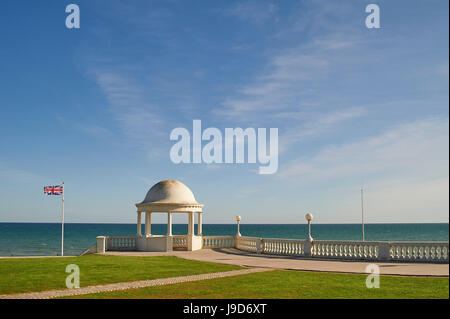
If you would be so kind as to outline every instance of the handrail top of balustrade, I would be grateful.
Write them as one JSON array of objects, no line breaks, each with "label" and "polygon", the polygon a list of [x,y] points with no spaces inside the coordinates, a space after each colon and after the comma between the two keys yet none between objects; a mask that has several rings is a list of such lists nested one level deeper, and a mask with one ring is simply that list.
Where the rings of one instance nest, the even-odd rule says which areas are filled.
[{"label": "handrail top of balustrade", "polygon": [[414,241],[390,241],[389,243],[392,245],[449,245],[449,242],[441,241],[420,241],[422,242]]},{"label": "handrail top of balustrade", "polygon": [[134,239],[138,237],[136,236],[118,236],[115,235],[111,236],[105,236],[106,238],[115,239],[119,238],[124,239]]},{"label": "handrail top of balustrade", "polygon": [[[448,245],[450,242],[440,241],[365,241],[343,240],[313,240],[312,243],[325,244],[366,244],[370,245],[379,244],[402,245]],[[275,241],[303,242],[308,241],[305,239],[298,239],[276,238],[253,237],[245,236],[241,236],[242,239],[254,240]]]},{"label": "handrail top of balustrade", "polygon": [[240,239],[255,240],[260,240],[261,238],[262,237],[257,237],[243,236],[239,236]]},{"label": "handrail top of balustrade", "polygon": [[305,239],[295,239],[279,238],[260,238],[264,241],[278,241],[282,242],[280,241],[291,242],[299,242],[303,243],[307,240]]},{"label": "handrail top of balustrade", "polygon": [[360,244],[364,245],[365,244],[369,245],[384,244],[388,244],[391,242],[383,241],[363,241],[345,240],[313,240],[312,243],[321,244]]},{"label": "handrail top of balustrade", "polygon": [[340,240],[313,240],[312,244],[313,243],[320,244],[347,244],[370,245],[374,245],[387,244],[392,246],[399,245],[413,245],[417,246],[422,245],[447,245],[450,243],[446,242],[434,242],[430,241],[426,242],[400,241],[362,241]]},{"label": "handrail top of balustrade", "polygon": [[[313,240],[312,243],[327,244],[327,243],[342,244],[375,244],[388,243],[390,242],[372,241],[362,241],[342,240]],[[271,238],[255,237],[251,237],[244,236],[240,237],[243,239],[256,240],[271,241],[286,242],[292,242],[303,243],[307,241],[307,239],[298,239],[276,238]]]},{"label": "handrail top of balustrade", "polygon": [[222,235],[224,236],[220,235],[222,236],[201,236],[204,238],[209,238],[207,239],[212,238],[220,238],[218,239],[227,238],[225,239],[235,238],[235,236],[230,236]]}]

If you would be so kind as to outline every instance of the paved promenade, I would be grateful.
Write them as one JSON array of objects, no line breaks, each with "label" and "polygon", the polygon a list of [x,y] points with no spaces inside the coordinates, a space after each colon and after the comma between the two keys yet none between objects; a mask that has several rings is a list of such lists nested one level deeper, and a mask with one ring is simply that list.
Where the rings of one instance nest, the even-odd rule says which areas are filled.
[{"label": "paved promenade", "polygon": [[89,286],[76,289],[65,289],[39,292],[15,294],[4,295],[0,295],[0,299],[46,299],[88,294],[106,292],[143,288],[153,286],[157,286],[173,284],[187,282],[203,280],[233,276],[259,272],[263,272],[270,271],[270,269],[260,268],[252,268],[250,269],[245,269],[223,272],[201,274],[197,275],[185,276],[148,280],[129,282],[124,282],[112,284]]},{"label": "paved promenade", "polygon": [[298,258],[282,256],[260,255],[241,251],[233,248],[227,249],[204,249],[192,252],[184,251],[175,251],[166,253],[144,252],[107,252],[108,255],[145,256],[176,256],[182,258],[203,261],[221,263],[250,267],[306,271],[316,271],[338,273],[365,273],[366,266],[372,263],[379,265],[381,275],[408,276],[422,276],[445,277],[449,277],[449,264],[411,263],[387,262],[338,261],[336,260],[325,260]]}]

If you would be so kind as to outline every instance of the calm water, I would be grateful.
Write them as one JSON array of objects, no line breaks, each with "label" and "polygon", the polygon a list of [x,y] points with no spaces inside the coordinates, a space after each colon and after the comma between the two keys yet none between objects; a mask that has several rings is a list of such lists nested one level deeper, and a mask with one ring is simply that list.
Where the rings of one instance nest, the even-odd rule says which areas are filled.
[{"label": "calm water", "polygon": [[[58,255],[60,252],[61,225],[52,223],[0,223],[0,256]],[[449,223],[443,223],[439,224],[366,224],[365,229],[366,240],[373,241],[383,240],[402,241],[449,241]],[[97,235],[136,235],[136,224],[65,224],[65,234],[64,241],[65,255],[78,255],[88,248],[95,244]],[[253,236],[271,238],[291,238],[304,239],[307,232],[307,224],[290,224],[286,225],[274,224],[259,225],[255,224],[241,224],[241,234],[245,236]],[[361,224],[312,224],[312,238],[319,240],[361,240]],[[236,225],[224,224],[204,224],[203,229],[203,235],[234,235],[236,231]],[[167,225],[163,224],[152,224],[152,234],[165,234]],[[173,231],[174,235],[187,233],[187,225],[179,224],[173,224]]]}]

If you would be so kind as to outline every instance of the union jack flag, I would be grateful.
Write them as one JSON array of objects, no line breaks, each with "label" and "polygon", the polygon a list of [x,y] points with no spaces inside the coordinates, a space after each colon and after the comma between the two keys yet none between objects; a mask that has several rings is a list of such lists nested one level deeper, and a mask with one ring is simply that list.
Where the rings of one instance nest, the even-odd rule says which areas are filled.
[{"label": "union jack flag", "polygon": [[62,195],[64,191],[64,185],[60,185],[56,186],[48,186],[44,187],[44,193],[47,195]]}]

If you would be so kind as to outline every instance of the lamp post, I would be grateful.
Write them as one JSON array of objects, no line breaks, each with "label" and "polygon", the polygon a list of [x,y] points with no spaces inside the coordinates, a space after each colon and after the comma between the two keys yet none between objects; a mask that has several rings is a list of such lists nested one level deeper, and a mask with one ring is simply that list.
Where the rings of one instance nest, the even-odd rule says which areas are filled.
[{"label": "lamp post", "polygon": [[306,213],[305,217],[308,223],[308,238],[307,240],[311,242],[313,241],[313,239],[311,235],[311,222],[313,218],[313,215],[310,213]]},{"label": "lamp post", "polygon": [[239,237],[241,236],[240,231],[240,226],[241,216],[236,216],[237,226],[237,236]]}]

